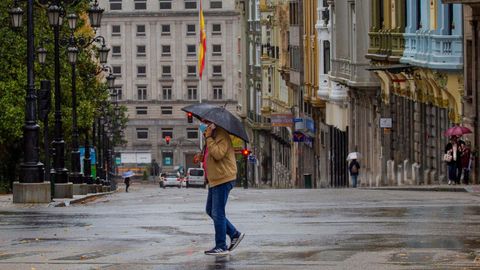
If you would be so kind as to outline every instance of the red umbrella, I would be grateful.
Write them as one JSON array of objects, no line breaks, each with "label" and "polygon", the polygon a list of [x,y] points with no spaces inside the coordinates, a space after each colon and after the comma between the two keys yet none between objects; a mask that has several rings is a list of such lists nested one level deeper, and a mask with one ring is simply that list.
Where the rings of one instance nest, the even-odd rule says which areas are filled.
[{"label": "red umbrella", "polygon": [[472,133],[472,132],[469,128],[462,126],[460,126],[456,125],[446,130],[444,134],[446,136],[460,136],[466,134]]}]

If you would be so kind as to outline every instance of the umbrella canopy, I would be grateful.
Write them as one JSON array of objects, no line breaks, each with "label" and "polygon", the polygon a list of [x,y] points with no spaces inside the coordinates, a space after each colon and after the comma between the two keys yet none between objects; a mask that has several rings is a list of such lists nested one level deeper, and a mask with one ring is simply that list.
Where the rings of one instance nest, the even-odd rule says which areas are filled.
[{"label": "umbrella canopy", "polygon": [[359,159],[361,156],[362,155],[358,152],[352,152],[348,154],[347,159],[348,160]]},{"label": "umbrella canopy", "polygon": [[450,136],[460,136],[466,134],[472,133],[472,131],[468,128],[463,126],[459,126],[457,125],[450,128],[445,131],[444,135],[449,137]]},{"label": "umbrella canopy", "polygon": [[134,174],[132,171],[126,171],[128,172],[124,172],[122,175],[123,178],[131,177],[135,175]]},{"label": "umbrella canopy", "polygon": [[199,103],[191,105],[182,108],[183,111],[192,113],[195,117],[199,118],[203,118],[200,116],[204,114],[209,110],[215,108],[216,108],[216,106],[206,103]]},{"label": "umbrella canopy", "polygon": [[183,111],[190,112],[198,118],[207,120],[224,129],[229,133],[242,139],[247,142],[249,142],[248,136],[243,125],[239,119],[226,109],[222,107],[219,107],[203,103],[192,105],[182,108]]}]

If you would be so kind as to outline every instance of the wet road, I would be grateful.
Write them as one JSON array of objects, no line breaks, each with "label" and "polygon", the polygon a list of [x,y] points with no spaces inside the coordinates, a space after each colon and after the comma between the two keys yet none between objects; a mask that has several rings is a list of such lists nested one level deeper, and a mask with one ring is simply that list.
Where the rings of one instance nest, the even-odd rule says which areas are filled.
[{"label": "wet road", "polygon": [[221,259],[203,255],[203,251],[214,246],[213,225],[204,212],[205,189],[160,189],[156,186],[133,185],[130,193],[117,193],[85,204],[59,208],[41,206],[31,207],[6,205],[0,209],[0,269],[229,269],[420,269],[480,269],[480,197],[469,193],[332,189],[316,190],[233,190],[227,208],[229,219],[247,236],[232,254]]}]

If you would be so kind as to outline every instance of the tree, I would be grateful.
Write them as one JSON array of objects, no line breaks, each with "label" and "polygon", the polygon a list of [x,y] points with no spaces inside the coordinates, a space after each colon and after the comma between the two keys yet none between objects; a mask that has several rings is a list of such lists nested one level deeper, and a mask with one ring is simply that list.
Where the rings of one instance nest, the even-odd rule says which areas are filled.
[{"label": "tree", "polygon": [[[12,182],[18,179],[18,169],[23,153],[22,139],[25,114],[26,72],[26,27],[15,31],[10,28],[10,21],[8,11],[14,1],[0,1],[0,55],[3,55],[0,59],[0,192],[10,187]],[[77,64],[77,104],[79,130],[91,128],[97,111],[101,104],[106,102],[109,96],[107,87],[99,75],[101,68],[94,60],[94,50],[89,47],[82,50],[79,56]],[[36,5],[34,10],[35,24],[35,43],[37,47],[42,46],[48,50],[47,62],[43,68],[39,63],[35,63],[35,77],[38,90],[40,80],[45,79],[52,80],[53,87],[54,70],[53,55],[54,50],[52,30],[48,23],[48,19],[45,8]],[[71,66],[67,59],[66,46],[60,48],[62,108],[62,116],[64,132],[64,137],[67,147],[71,145],[72,122],[71,111]],[[89,0],[82,0],[66,11],[82,14],[81,18],[85,18],[85,14],[89,4]],[[74,34],[78,37],[94,37],[94,31],[83,21],[79,21],[79,30]],[[65,22],[61,30],[61,37],[68,38],[71,33]],[[126,120],[125,115],[126,108],[121,107],[121,128],[125,127]],[[49,116],[50,130],[53,130],[54,122],[53,107]],[[71,155],[65,155],[66,159]],[[52,90],[52,100],[54,95]]]}]

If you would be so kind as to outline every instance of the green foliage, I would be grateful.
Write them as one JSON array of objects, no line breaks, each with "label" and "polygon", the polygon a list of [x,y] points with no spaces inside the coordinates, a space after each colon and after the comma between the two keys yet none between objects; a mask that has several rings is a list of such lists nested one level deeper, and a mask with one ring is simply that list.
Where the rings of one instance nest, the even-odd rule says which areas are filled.
[{"label": "green foliage", "polygon": [[[24,23],[22,29],[13,31],[10,27],[10,21],[8,11],[13,4],[13,0],[0,1],[0,37],[0,81],[0,187],[4,183],[10,184],[13,180],[18,178],[18,174],[15,173],[22,156],[22,141],[25,112],[25,100],[27,84],[26,68],[27,52],[26,13],[24,17]],[[101,69],[94,60],[95,53],[91,46],[81,50],[76,67],[77,113],[79,131],[91,129],[94,119],[98,114],[99,108],[109,97],[107,88],[104,82],[100,82],[97,75]],[[43,68],[37,61],[35,65],[35,74],[36,86],[38,90],[41,80],[46,79],[51,80],[52,90],[52,107],[49,117],[50,132],[54,130],[54,51],[53,32],[48,23],[48,19],[45,8],[35,3],[35,48],[43,47],[47,49],[47,62]],[[60,48],[60,84],[63,128],[66,145],[70,145],[72,130],[72,85],[71,66],[68,60],[66,51],[67,47],[64,41]],[[86,18],[85,13],[89,3],[89,0],[81,0],[76,6],[67,8],[67,13],[76,12],[82,19]],[[91,28],[86,27],[84,20],[79,20],[76,37],[92,38],[94,34]],[[70,37],[70,31],[66,22],[61,29],[60,37],[65,40]],[[120,122],[122,130],[126,126],[125,108],[121,107],[122,113]],[[25,1],[18,1],[24,11],[26,9]],[[121,139],[117,135],[117,141],[122,144]]]},{"label": "green foliage", "polygon": [[143,173],[142,179],[143,181],[147,181],[148,179],[148,174],[146,170],[144,170]]}]

